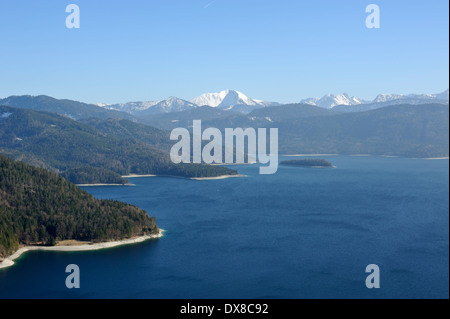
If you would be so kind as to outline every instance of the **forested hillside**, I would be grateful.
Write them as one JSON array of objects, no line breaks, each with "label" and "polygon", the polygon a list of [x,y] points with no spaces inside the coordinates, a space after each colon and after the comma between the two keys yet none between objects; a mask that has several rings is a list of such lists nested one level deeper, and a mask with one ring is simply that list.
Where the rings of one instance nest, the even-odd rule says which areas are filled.
[{"label": "forested hillside", "polygon": [[73,239],[99,242],[117,240],[159,232],[154,219],[150,217],[145,211],[131,205],[115,201],[105,200],[98,200],[88,193],[82,190],[56,174],[43,169],[33,167],[20,162],[15,162],[3,156],[0,156],[0,256],[4,257],[12,253],[22,244],[32,244],[55,245],[58,241]]},{"label": "forested hillside", "polygon": [[133,119],[133,116],[127,113],[112,110],[108,110],[94,105],[76,101],[65,99],[56,99],[52,97],[43,95],[36,96],[24,95],[22,96],[11,96],[4,99],[0,99],[0,105],[4,105],[39,111],[45,111],[54,113],[68,117],[77,120],[95,117],[104,119],[113,118],[118,118]]},{"label": "forested hillside", "polygon": [[202,119],[202,128],[215,127],[220,129],[240,127],[245,128],[279,128],[279,153],[284,154],[362,154],[385,155],[412,157],[445,157],[449,155],[449,105],[437,104],[415,105],[396,105],[363,112],[346,113],[324,109],[316,106],[300,104],[293,104],[263,108],[255,110],[247,115],[221,111],[199,109],[155,116],[148,120],[148,124],[168,130],[178,127],[189,127],[193,120]]},{"label": "forested hillside", "polygon": [[[137,125],[134,129],[130,121],[123,121],[111,120],[103,122],[95,122],[101,129],[52,113],[35,111],[4,106],[0,106],[0,153],[35,166],[43,167],[62,174],[74,183],[108,183],[114,175],[143,174],[168,175],[184,177],[211,177],[223,175],[235,175],[236,171],[223,167],[204,165],[181,164],[177,165],[170,162],[169,153],[163,137],[166,133],[160,130],[149,128],[146,133],[143,127]],[[82,179],[86,174],[75,176],[74,170],[91,172],[89,178]],[[129,131],[133,129],[142,133],[136,139]],[[165,143],[161,150],[156,147]]]}]

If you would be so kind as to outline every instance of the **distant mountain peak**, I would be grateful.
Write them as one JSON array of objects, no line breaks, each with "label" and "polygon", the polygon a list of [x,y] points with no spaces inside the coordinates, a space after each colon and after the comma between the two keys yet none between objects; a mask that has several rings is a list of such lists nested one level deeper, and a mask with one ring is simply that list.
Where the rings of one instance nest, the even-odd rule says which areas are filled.
[{"label": "distant mountain peak", "polygon": [[174,96],[172,96],[165,100],[159,101],[135,102],[131,102],[119,104],[111,104],[111,105],[100,103],[95,105],[110,110],[114,110],[128,113],[134,115],[146,114],[167,113],[182,111],[203,106],[207,106],[224,110],[231,110],[243,113],[248,113],[257,108],[260,108],[268,106],[280,105],[279,103],[271,102],[267,102],[262,100],[252,99],[240,91],[228,89],[215,93],[205,93],[189,101],[184,100]]},{"label": "distant mountain peak", "polygon": [[249,97],[240,91],[230,90],[224,90],[217,93],[206,93],[199,96],[189,101],[200,106],[205,106],[216,107],[224,109],[231,109],[238,105],[242,106],[263,107],[276,104],[276,103],[253,99]]},{"label": "distant mountain peak", "polygon": [[187,109],[196,107],[196,105],[184,100],[178,98],[174,96],[172,96],[167,99],[160,101],[153,101],[131,102],[120,104],[107,105],[103,105],[97,104],[98,106],[103,107],[109,109],[120,111],[128,113],[135,115],[141,113],[166,113],[171,112],[182,111]]},{"label": "distant mountain peak", "polygon": [[338,110],[351,111],[354,106],[354,110],[359,110],[363,107],[370,105],[370,109],[385,106],[403,104],[413,104],[411,105],[424,104],[437,102],[439,103],[448,102],[449,98],[449,89],[439,94],[411,94],[407,95],[401,94],[380,94],[372,101],[368,101],[355,97],[351,97],[346,93],[336,94],[338,95],[331,94],[327,94],[320,98],[310,98],[302,100],[300,103],[318,106],[323,108],[332,109],[339,105]]},{"label": "distant mountain peak", "polygon": [[398,102],[406,104],[416,104],[432,102],[440,102],[449,100],[449,89],[441,93],[437,94],[410,94],[406,95],[402,94],[380,94],[370,103],[381,103]]},{"label": "distant mountain peak", "polygon": [[198,106],[188,101],[172,96],[165,100],[157,102],[145,109],[140,111],[140,113],[145,114],[152,114],[167,113],[178,112],[187,110],[197,108]]},{"label": "distant mountain peak", "polygon": [[399,99],[404,95],[394,94],[380,94],[371,102],[374,103],[382,103],[391,101]]},{"label": "distant mountain peak", "polygon": [[153,106],[159,103],[161,101],[146,101],[142,102],[133,102],[114,104],[109,105],[107,104],[98,103],[97,106],[105,108],[110,110],[114,110],[124,112],[131,114],[134,114],[138,112],[144,111]]},{"label": "distant mountain peak", "polygon": [[364,103],[364,101],[355,97],[351,97],[346,93],[336,94],[338,95],[331,94],[327,94],[321,98],[311,98],[302,100],[300,103],[305,104],[313,105],[329,109],[334,107],[338,105],[358,105]]}]

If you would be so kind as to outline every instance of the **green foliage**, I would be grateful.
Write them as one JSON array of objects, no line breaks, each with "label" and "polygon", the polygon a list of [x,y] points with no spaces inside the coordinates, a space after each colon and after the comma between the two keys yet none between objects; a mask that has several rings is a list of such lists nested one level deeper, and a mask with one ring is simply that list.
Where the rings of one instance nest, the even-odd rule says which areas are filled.
[{"label": "green foliage", "polygon": [[105,120],[96,118],[91,118],[86,120],[82,120],[82,122],[91,126],[102,133],[119,139],[135,139],[143,143],[151,146],[157,149],[169,152],[174,143],[170,139],[170,132],[165,130],[158,129],[154,127],[123,119],[109,119]]},{"label": "green foliage", "polygon": [[[4,106],[0,106],[0,113],[12,113],[9,117],[0,120],[0,153],[35,166],[43,167],[56,172],[62,173],[72,181],[80,184],[95,183],[108,183],[110,179],[115,179],[111,172],[121,175],[140,174],[171,175],[185,177],[206,177],[237,174],[234,170],[217,166],[176,165],[171,162],[167,151],[156,148],[157,144],[162,144],[166,133],[156,129],[148,128],[147,135],[141,134],[139,138],[134,138],[130,132],[133,128],[132,122],[111,120],[106,122],[96,122],[95,125],[99,126],[102,130],[97,129],[90,125],[72,120],[52,113],[33,111]],[[87,167],[96,168],[94,175],[90,176],[86,174]],[[140,132],[145,131],[145,126],[140,126],[134,129]],[[153,135],[155,144],[150,144]],[[73,174],[78,170],[79,176]]]},{"label": "green foliage", "polygon": [[35,168],[20,162],[15,162],[3,156],[0,156],[0,256],[7,256],[17,249],[20,244],[34,244],[53,245],[58,241],[72,239],[90,241],[102,241],[119,240],[131,237],[154,233],[158,231],[154,218],[149,217],[146,212],[134,206],[117,201],[105,200],[97,200],[92,196],[56,174],[40,168]]},{"label": "green foliage", "polygon": [[90,167],[84,167],[80,168],[69,168],[60,175],[72,183],[77,184],[94,184],[99,182],[97,181],[102,181],[102,183],[109,184],[121,184],[123,185],[128,183],[127,179],[123,178],[118,174],[110,170],[102,168]]}]

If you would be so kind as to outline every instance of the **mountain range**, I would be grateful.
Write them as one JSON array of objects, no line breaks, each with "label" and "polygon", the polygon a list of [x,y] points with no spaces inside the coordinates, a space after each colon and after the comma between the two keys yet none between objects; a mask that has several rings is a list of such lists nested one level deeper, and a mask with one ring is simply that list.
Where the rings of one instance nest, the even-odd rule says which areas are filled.
[{"label": "mountain range", "polygon": [[324,108],[330,109],[338,105],[355,105],[366,104],[366,101],[355,97],[350,97],[347,93],[339,94],[338,95],[328,94],[320,98],[310,98],[304,99],[300,101],[301,104],[305,104],[317,106]]},{"label": "mountain range", "polygon": [[[119,104],[91,104],[65,99],[56,99],[46,95],[34,96],[27,95],[21,96],[11,96],[0,100],[0,105],[17,107],[40,111],[52,112],[76,120],[80,120],[92,118],[111,119],[125,119],[135,122],[148,123],[155,115],[177,113],[206,107],[212,110],[214,109],[221,112],[248,114],[255,110],[276,106],[289,105],[275,102],[269,102],[251,98],[241,92],[232,90],[227,90],[216,93],[205,93],[189,101],[174,97],[159,101],[130,102]],[[449,104],[449,89],[443,92],[438,94],[379,94],[374,100],[370,101],[350,96],[346,93],[338,94],[328,94],[320,98],[308,98],[290,105],[309,105],[338,112],[362,112],[395,105]]]},{"label": "mountain range", "polygon": [[[321,98],[310,98],[299,101],[300,103],[313,105],[329,109],[335,109],[341,111],[346,111],[348,112],[374,109],[387,106],[406,104],[415,105],[433,103],[438,103],[445,104],[449,102],[449,89],[439,94],[411,94],[407,95],[399,94],[379,94],[374,100],[370,101],[365,100],[355,97],[351,97],[345,93],[336,95],[328,94]],[[367,107],[351,107],[354,106],[362,106],[362,105]]]},{"label": "mountain range", "polygon": [[232,90],[225,90],[218,93],[206,93],[199,96],[188,101],[174,97],[171,97],[166,100],[160,101],[128,102],[129,103],[107,105],[102,103],[96,105],[109,110],[125,112],[137,116],[144,116],[150,114],[156,114],[178,112],[196,108],[198,107],[207,106],[224,110],[231,110],[243,113],[248,113],[255,109],[269,106],[280,105],[280,103],[264,101],[253,99],[238,91]]},{"label": "mountain range", "polygon": [[239,127],[244,128],[277,128],[279,132],[279,154],[339,154],[343,155],[362,154],[429,158],[434,157],[448,157],[449,151],[449,105],[436,103],[421,105],[398,105],[360,112],[337,112],[332,109],[328,109],[306,104],[296,104],[268,107],[255,110],[248,114],[223,111],[215,108],[201,107],[192,110],[167,114],[160,114],[147,119],[147,124],[165,130],[171,130],[178,127],[191,128],[193,120],[201,119],[203,127],[213,127],[223,131],[227,128]]},{"label": "mountain range", "polygon": [[[128,103],[107,105],[100,103],[96,105],[111,111],[118,111],[127,113],[134,116],[140,117],[148,115],[178,112],[182,111],[191,110],[199,107],[206,106],[223,110],[247,114],[257,109],[273,106],[282,105],[282,103],[265,101],[251,98],[241,92],[233,90],[226,90],[216,93],[206,93],[194,98],[189,101],[173,97],[168,98],[167,100],[159,101],[129,102]],[[301,100],[299,104],[306,104],[343,112],[356,112],[370,110],[393,105],[409,104],[414,105],[434,103],[447,104],[449,101],[449,89],[439,94],[411,94],[407,95],[397,94],[379,94],[374,100],[369,101],[356,97],[352,97],[345,93],[335,95],[329,93],[321,98],[309,98]]]},{"label": "mountain range", "polygon": [[[130,102],[119,104],[91,104],[64,99],[56,99],[45,95],[35,96],[26,95],[22,96],[11,96],[0,100],[0,105],[24,108],[40,111],[52,112],[76,120],[95,118],[107,119],[112,118],[146,122],[146,119],[159,114],[167,114],[192,110],[205,106],[214,109],[235,113],[248,114],[255,110],[275,106],[284,105],[276,102],[269,102],[251,98],[241,92],[232,90],[226,90],[216,93],[205,93],[189,101],[174,97],[159,101]],[[334,95],[329,93],[321,98],[309,98],[301,100],[298,104],[305,104],[340,112],[361,112],[389,106],[405,104],[414,105],[435,103],[444,104],[449,104],[449,89],[439,94],[411,94],[407,95],[397,94],[379,94],[374,100],[370,101],[350,96],[346,93]]]},{"label": "mountain range", "polygon": [[[47,96],[13,96],[0,101],[0,257],[9,255],[23,244],[40,244],[55,245],[59,240],[71,239],[97,241],[127,238],[132,236],[158,232],[155,220],[136,207],[117,202],[97,200],[70,183],[81,184],[124,184],[128,182],[121,175],[138,174],[151,174],[192,178],[237,175],[238,172],[225,166],[194,164],[173,164],[169,157],[169,151],[176,141],[170,141],[170,130],[177,127],[192,129],[193,120],[202,120],[203,128],[214,127],[222,131],[226,128],[279,128],[279,154],[338,154],[345,155],[364,154],[428,158],[449,157],[449,91],[432,95],[406,95],[384,94],[369,102],[345,94],[325,96],[321,99],[306,99],[301,103],[284,105],[252,99],[235,90],[205,94],[188,102],[174,97],[159,102],[138,102],[113,105],[97,105],[68,100],[60,100]],[[11,159],[25,162],[19,164]]]},{"label": "mountain range", "polygon": [[[368,153],[382,155],[391,155],[421,157],[431,157],[448,156],[448,90],[439,94],[414,94],[408,95],[382,94],[369,102],[345,94],[327,95],[321,99],[308,99],[296,104],[284,105],[253,99],[237,91],[228,90],[217,93],[207,93],[189,101],[173,97],[159,102],[139,102],[102,106],[67,100],[60,100],[46,96],[13,96],[0,101],[0,151],[13,157],[25,159],[29,163],[69,174],[74,170],[84,169],[83,175],[89,175],[93,167],[109,169],[109,173],[97,170],[96,175],[107,175],[113,180],[118,178],[117,174],[158,172],[167,174],[168,162],[168,151],[172,144],[168,138],[171,129],[178,127],[191,128],[193,120],[202,120],[205,125],[218,128],[237,127],[279,127],[280,149],[283,153],[320,153],[330,151],[341,154]],[[189,173],[178,171],[174,168],[172,175],[196,176],[199,169],[195,168]],[[125,160],[121,158],[124,154],[134,154]],[[390,136],[385,135],[385,131],[390,131]],[[57,113],[58,117],[46,112]]]}]

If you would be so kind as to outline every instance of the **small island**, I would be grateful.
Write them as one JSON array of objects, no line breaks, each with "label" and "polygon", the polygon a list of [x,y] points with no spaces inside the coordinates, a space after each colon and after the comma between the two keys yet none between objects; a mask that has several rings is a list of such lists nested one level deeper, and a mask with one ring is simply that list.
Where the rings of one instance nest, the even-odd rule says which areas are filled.
[{"label": "small island", "polygon": [[299,160],[289,160],[280,162],[281,165],[297,166],[302,167],[323,168],[334,168],[333,164],[325,160],[321,159],[301,159]]}]

